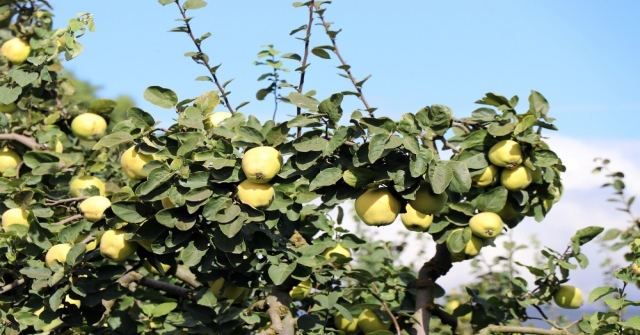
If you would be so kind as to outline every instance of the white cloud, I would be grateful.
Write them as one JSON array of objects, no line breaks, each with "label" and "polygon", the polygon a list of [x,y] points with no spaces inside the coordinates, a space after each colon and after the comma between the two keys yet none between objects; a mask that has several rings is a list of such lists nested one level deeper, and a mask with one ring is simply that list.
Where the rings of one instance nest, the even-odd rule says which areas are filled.
[{"label": "white cloud", "polygon": [[[601,226],[606,228],[626,228],[629,224],[626,214],[615,210],[616,204],[606,201],[613,193],[611,188],[601,188],[601,184],[607,181],[603,174],[592,175],[591,171],[596,164],[592,161],[596,157],[610,158],[612,171],[621,171],[625,173],[629,195],[640,193],[640,175],[640,143],[610,141],[578,140],[559,136],[555,136],[547,141],[567,166],[567,172],[562,176],[566,191],[560,202],[556,203],[544,221],[539,223],[529,217],[511,231],[511,236],[517,244],[529,244],[533,235],[542,244],[562,253],[566,248],[572,235],[579,229],[589,226]],[[602,251],[596,242],[592,242],[583,248],[583,252],[589,257],[590,263],[589,268],[572,271],[570,283],[582,288],[586,295],[591,289],[604,284],[603,270],[599,265],[607,257],[612,257],[619,264],[624,264],[623,254],[626,250],[611,253]],[[418,233],[410,233],[406,246],[400,258],[401,262],[405,265],[417,264],[418,267],[435,254],[435,243],[416,239]],[[469,262],[456,263],[449,273],[438,281],[446,290],[474,280]],[[399,219],[391,225],[377,228],[367,227],[377,239],[398,242],[404,240],[404,228]],[[502,245],[509,237],[504,235],[496,239],[497,248],[485,247],[481,253],[487,261],[492,262],[497,255],[506,255]],[[519,262],[533,265],[535,254],[533,249],[529,248],[518,252],[516,256]],[[520,274],[533,286],[533,278],[524,267]],[[349,230],[354,230],[355,224],[347,214],[344,225]],[[632,298],[640,299],[640,291],[633,286],[629,291]],[[423,259],[416,259],[419,250],[426,250],[427,256]],[[352,203],[343,207],[347,212],[352,210]]]}]

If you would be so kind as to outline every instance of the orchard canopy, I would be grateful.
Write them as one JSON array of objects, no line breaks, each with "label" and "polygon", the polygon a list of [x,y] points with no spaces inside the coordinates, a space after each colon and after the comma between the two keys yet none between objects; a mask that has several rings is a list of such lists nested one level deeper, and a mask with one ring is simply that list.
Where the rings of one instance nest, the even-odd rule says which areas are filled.
[{"label": "orchard canopy", "polygon": [[[415,112],[380,118],[367,102],[363,87],[367,78],[358,80],[352,65],[345,62],[338,49],[339,33],[325,18],[331,2],[313,1],[294,3],[307,23],[291,32],[300,40],[299,52],[280,54],[270,46],[259,54],[258,63],[270,69],[261,78],[270,84],[255,95],[259,101],[273,95],[276,112],[294,115],[280,123],[243,114],[241,99],[229,94],[230,81],[218,77],[215,55],[205,52],[214,43],[211,33],[195,32],[190,25],[206,2],[201,0],[158,0],[163,10],[174,10],[178,23],[172,31],[194,43],[186,56],[202,67],[203,75],[195,80],[211,82],[211,89],[193,97],[180,97],[169,87],[152,86],[138,94],[159,109],[175,112],[173,124],[159,124],[147,110],[82,93],[83,84],[64,71],[63,64],[82,54],[81,39],[92,38],[93,16],[87,13],[53,23],[50,3],[40,0],[0,1],[1,74],[0,79],[0,187],[2,223],[0,234],[0,334],[62,333],[67,334],[407,334],[536,333],[543,334],[604,333],[638,334],[638,323],[623,321],[624,289],[601,289],[590,301],[615,297],[622,303],[571,324],[544,314],[551,302],[562,308],[580,308],[587,297],[569,282],[571,270],[589,265],[580,248],[604,229],[587,226],[568,238],[566,251],[544,250],[542,264],[517,264],[536,278],[531,284],[510,269],[473,280],[460,293],[444,291],[436,281],[452,268],[495,246],[495,237],[517,227],[528,216],[540,222],[562,196],[563,162],[545,142],[542,134],[556,130],[547,99],[533,90],[525,101],[491,92],[478,99],[479,109],[458,116],[448,107],[431,101]],[[357,219],[369,226],[395,225],[431,237],[424,247],[436,245],[436,254],[417,271],[397,263],[396,246],[389,242],[370,240],[363,231],[348,231],[343,224],[353,208]],[[333,61],[354,89],[321,97],[303,84],[312,56],[315,61]],[[360,99],[363,109],[345,112],[341,106],[344,99]],[[630,267],[621,270],[621,281],[632,282],[636,278]],[[291,82],[283,81],[284,63],[295,67]],[[543,323],[544,329],[530,326],[533,319]]]}]

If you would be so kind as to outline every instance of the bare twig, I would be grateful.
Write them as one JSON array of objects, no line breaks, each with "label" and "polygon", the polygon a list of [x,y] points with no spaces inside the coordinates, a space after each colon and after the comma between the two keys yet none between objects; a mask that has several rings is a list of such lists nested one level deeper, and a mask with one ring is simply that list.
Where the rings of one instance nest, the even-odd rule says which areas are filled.
[{"label": "bare twig", "polygon": [[319,17],[324,27],[327,34],[332,42],[333,50],[336,55],[342,64],[344,70],[359,94],[359,98],[363,103],[370,116],[374,118],[373,111],[376,109],[372,109],[366,100],[363,94],[360,85],[359,87],[355,78],[351,72],[349,66],[343,58],[339,51],[336,41],[335,37],[331,35],[329,27],[321,11],[317,11]]},{"label": "bare twig", "polygon": [[24,277],[15,281],[0,288],[0,294],[3,294],[19,286],[20,286],[26,282],[26,280]]},{"label": "bare twig", "polygon": [[43,150],[47,148],[46,144],[38,144],[35,139],[27,136],[15,133],[10,133],[8,134],[0,134],[0,140],[10,140],[19,142],[32,150]]},{"label": "bare twig", "polygon": [[209,64],[208,59],[204,54],[201,47],[201,41],[199,41],[195,38],[188,20],[187,21],[186,11],[182,7],[179,0],[174,1],[177,5],[184,20],[186,29],[188,33],[195,45],[198,51],[198,54],[202,56],[198,58],[202,63],[200,63],[207,67],[208,71],[211,75],[223,99],[226,106],[231,113],[235,113],[227,98],[224,88],[220,83],[213,69]]},{"label": "bare twig", "polygon": [[81,214],[76,214],[74,215],[69,217],[58,222],[54,223],[51,224],[53,225],[62,225],[75,221],[79,220],[83,218],[83,215]]},{"label": "bare twig", "polygon": [[179,286],[156,280],[146,277],[135,271],[131,271],[126,274],[118,279],[117,282],[128,289],[132,282],[136,282],[141,285],[150,288],[166,292],[166,293],[171,295],[189,299],[192,299],[194,295],[194,291]]},{"label": "bare twig", "polygon": [[380,291],[375,283],[372,283],[372,287],[373,286],[376,293],[375,297],[382,303],[384,309],[390,317],[393,323],[396,330],[397,335],[401,335],[401,329],[399,324],[396,318],[386,302],[383,299],[379,298],[380,292]]},{"label": "bare twig", "polygon": [[[314,0],[309,5],[309,21],[307,27],[305,39],[305,45],[303,57],[301,65],[301,70],[300,79],[298,87],[298,93],[302,93],[305,78],[307,62],[308,57],[309,53],[309,46],[312,26],[313,20],[313,14],[315,6]],[[297,107],[296,112],[297,116],[301,114],[301,107]],[[300,137],[301,135],[301,127],[298,127],[297,132],[297,136]]]},{"label": "bare twig", "polygon": [[515,333],[528,334],[553,335],[574,335],[566,329],[552,329],[552,330],[533,327],[511,326],[505,326],[491,325],[481,330],[478,334],[481,335],[487,335],[493,332],[507,334]]},{"label": "bare twig", "polygon": [[84,200],[88,198],[89,197],[83,196],[85,197],[78,197],[63,199],[54,201],[54,200],[45,199],[45,201],[46,205],[50,206],[54,206],[59,204],[71,202],[76,202]]}]

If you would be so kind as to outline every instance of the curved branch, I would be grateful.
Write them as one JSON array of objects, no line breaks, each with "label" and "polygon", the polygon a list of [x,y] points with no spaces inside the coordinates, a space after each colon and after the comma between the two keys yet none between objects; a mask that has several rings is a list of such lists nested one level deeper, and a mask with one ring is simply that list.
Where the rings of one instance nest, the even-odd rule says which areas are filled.
[{"label": "curved branch", "polygon": [[26,278],[23,277],[15,281],[0,288],[0,294],[3,294],[17,287],[22,285],[26,282]]},{"label": "curved branch", "polygon": [[43,150],[47,148],[47,144],[38,144],[35,139],[27,136],[15,133],[11,133],[7,134],[0,134],[0,140],[7,140],[16,141],[26,146],[32,150]]},{"label": "curved branch", "polygon": [[156,280],[146,277],[135,271],[131,271],[126,274],[117,280],[119,284],[129,289],[130,284],[135,281],[140,285],[150,288],[166,292],[167,294],[183,298],[192,299],[194,298],[194,291],[179,286]]},{"label": "curved branch", "polygon": [[88,198],[87,196],[82,196],[84,197],[79,197],[63,199],[59,200],[53,200],[45,199],[45,203],[49,206],[53,206],[64,203],[71,202],[76,202],[84,200]]},{"label": "curved branch", "polygon": [[505,326],[491,325],[481,330],[478,334],[481,335],[487,335],[493,332],[508,334],[516,333],[527,334],[553,335],[572,335],[574,334],[565,329],[552,329],[552,330],[533,327],[511,326]]},{"label": "curved branch", "polygon": [[380,291],[375,283],[372,283],[376,293],[377,294],[373,296],[376,298],[382,303],[384,309],[390,317],[393,323],[396,330],[397,335],[401,335],[401,329],[399,324],[396,318],[386,302],[382,299],[378,297],[380,293]]},{"label": "curved branch", "polygon": [[76,214],[74,215],[69,217],[58,222],[54,223],[51,224],[53,225],[62,225],[79,220],[83,218],[84,216],[81,214]]}]

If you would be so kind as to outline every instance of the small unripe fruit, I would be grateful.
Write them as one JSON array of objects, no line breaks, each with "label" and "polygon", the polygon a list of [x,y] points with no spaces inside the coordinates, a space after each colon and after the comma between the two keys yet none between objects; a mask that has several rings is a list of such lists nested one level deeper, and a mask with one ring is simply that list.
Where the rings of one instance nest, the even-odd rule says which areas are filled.
[{"label": "small unripe fruit", "polygon": [[567,309],[576,309],[582,306],[584,302],[584,298],[580,289],[574,286],[570,285],[560,285],[559,289],[555,292],[553,297],[554,301],[559,307]]},{"label": "small unripe fruit", "polygon": [[419,188],[415,195],[415,200],[409,200],[409,204],[417,211],[424,214],[435,214],[439,213],[443,209],[446,204],[448,197],[446,193],[436,194],[432,191],[431,185],[427,183],[422,183]]}]

